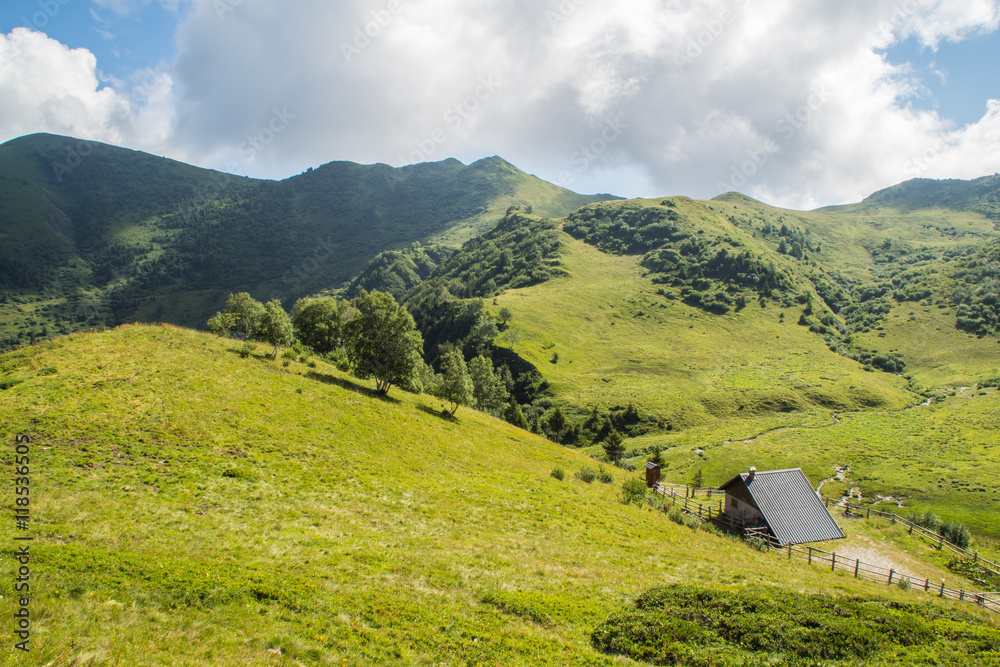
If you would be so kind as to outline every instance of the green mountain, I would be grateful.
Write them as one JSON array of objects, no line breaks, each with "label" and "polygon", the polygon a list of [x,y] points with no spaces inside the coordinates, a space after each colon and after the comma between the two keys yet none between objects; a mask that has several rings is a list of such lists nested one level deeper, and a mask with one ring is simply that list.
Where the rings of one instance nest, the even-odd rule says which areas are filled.
[{"label": "green mountain", "polygon": [[[27,652],[15,649],[14,629],[5,631],[4,664],[260,665],[563,665],[676,664],[676,655],[698,655],[701,664],[800,664],[806,659],[831,665],[991,664],[1000,649],[1000,632],[988,612],[974,605],[830,573],[829,568],[751,549],[739,540],[673,522],[656,502],[622,505],[621,483],[635,476],[612,468],[613,483],[583,481],[592,459],[468,409],[446,420],[437,399],[398,392],[390,401],[318,359],[241,359],[230,341],[169,326],[128,326],[101,333],[77,334],[0,355],[0,428],[6,465],[22,455],[31,507],[16,530],[11,516],[5,536],[29,537],[30,592]],[[848,519],[836,513],[848,537],[833,548],[866,549],[923,577],[968,591],[980,590],[898,527]],[[670,602],[681,614],[702,613],[729,624],[698,629],[690,622],[662,619],[654,613]],[[0,577],[0,615],[13,620],[22,607],[13,576]]]},{"label": "green mountain", "polygon": [[[493,232],[466,244],[405,296],[428,340],[437,343],[466,335],[451,324],[461,304],[484,300],[495,316],[503,308],[514,316],[495,341],[494,360],[521,371],[538,371],[533,392],[520,393],[522,411],[537,432],[600,457],[611,427],[625,435],[630,464],[642,466],[655,447],[663,448],[667,469],[674,478],[690,480],[700,471],[719,478],[750,465],[782,468],[815,465],[814,473],[829,476],[835,468],[852,469],[841,489],[861,488],[869,500],[893,496],[916,510],[941,512],[992,534],[1000,534],[1000,498],[989,490],[989,476],[1000,473],[990,432],[1000,376],[996,331],[998,232],[994,219],[977,210],[988,194],[955,208],[929,208],[896,196],[893,208],[876,202],[804,212],[781,210],[732,193],[707,202],[681,197],[594,203],[556,221],[513,211]],[[944,188],[967,192],[969,183],[953,182]],[[988,184],[996,192],[997,178],[975,181]]]},{"label": "green mountain", "polygon": [[0,145],[0,345],[9,346],[79,329],[137,321],[161,321],[200,327],[232,291],[247,291],[261,299],[279,298],[288,305],[299,297],[338,286],[355,277],[377,253],[422,242],[456,245],[491,228],[511,205],[531,206],[544,215],[559,217],[604,196],[581,196],[527,175],[496,156],[466,166],[453,159],[401,168],[334,162],[280,182],[235,177],[122,148],[50,135],[31,135]]}]

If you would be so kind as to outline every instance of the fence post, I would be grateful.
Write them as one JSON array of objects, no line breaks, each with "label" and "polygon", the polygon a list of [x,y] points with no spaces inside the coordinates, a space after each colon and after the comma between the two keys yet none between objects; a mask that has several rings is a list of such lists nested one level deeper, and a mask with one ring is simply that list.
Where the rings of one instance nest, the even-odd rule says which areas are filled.
[{"label": "fence post", "polygon": [[811,565],[812,559],[813,548],[812,547],[808,547],[808,564]]},{"label": "fence post", "polygon": [[943,578],[942,581],[940,589],[940,593],[939,597],[944,597],[945,582]]},{"label": "fence post", "polygon": [[791,560],[792,556],[792,546],[790,543],[788,546],[788,560]]},{"label": "fence post", "polygon": [[894,513],[892,513],[892,517],[891,521],[893,525],[894,524],[896,523],[897,515]]},{"label": "fence post", "polygon": [[888,580],[888,585],[892,586],[892,582],[894,574],[894,570],[890,569]]},{"label": "fence post", "polygon": [[943,549],[943,535],[939,535],[939,543],[938,547],[939,551]]},{"label": "fence post", "polygon": [[832,555],[832,562],[831,571],[835,572],[836,564],[836,560],[837,556],[835,552]]},{"label": "fence post", "polygon": [[871,510],[870,506],[867,510],[867,513],[866,520],[870,519]]},{"label": "fence post", "polygon": [[829,498],[825,498],[825,505],[828,509],[829,508],[829,504],[830,500]]},{"label": "fence post", "polygon": [[911,522],[909,525],[909,534],[912,535],[913,533],[913,525]]},{"label": "fence post", "polygon": [[854,571],[854,578],[858,578],[859,574],[859,570],[860,560],[856,558],[856,565]]},{"label": "fence post", "polygon": [[929,590],[929,579],[926,579],[925,582],[925,592],[928,592]]},{"label": "fence post", "polygon": [[974,564],[978,564],[979,556],[978,552],[976,552],[974,556]]},{"label": "fence post", "polygon": [[699,502],[698,509],[698,515],[699,519],[703,519],[703,507]]},{"label": "fence post", "polygon": [[964,591],[960,591],[960,601],[965,601],[965,593]]}]

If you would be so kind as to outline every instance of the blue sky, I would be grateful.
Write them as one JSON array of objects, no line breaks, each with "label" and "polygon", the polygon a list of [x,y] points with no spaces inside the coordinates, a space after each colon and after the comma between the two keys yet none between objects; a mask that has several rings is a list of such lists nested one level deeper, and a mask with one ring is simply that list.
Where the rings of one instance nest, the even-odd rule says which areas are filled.
[{"label": "blue sky", "polygon": [[39,130],[112,143],[230,172],[266,178],[283,178],[333,160],[400,165],[455,157],[466,163],[497,154],[530,172],[574,190],[636,196],[683,194],[704,199],[735,189],[773,204],[802,208],[849,202],[911,177],[974,178],[1000,169],[1000,0],[607,0],[285,0],[6,0],[0,8],[0,142]]},{"label": "blue sky", "polygon": [[936,50],[921,44],[917,38],[909,38],[886,50],[888,61],[901,65],[910,63],[914,75],[927,89],[922,95],[913,99],[912,103],[919,108],[938,111],[941,115],[960,124],[974,123],[984,115],[988,99],[1000,99],[1000,31],[973,37],[956,43],[948,42],[940,44]]}]

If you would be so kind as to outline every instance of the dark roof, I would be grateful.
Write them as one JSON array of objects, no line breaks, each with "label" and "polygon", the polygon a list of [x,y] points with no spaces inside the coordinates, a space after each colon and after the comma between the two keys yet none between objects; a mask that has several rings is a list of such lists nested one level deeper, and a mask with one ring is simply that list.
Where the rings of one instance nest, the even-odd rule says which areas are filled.
[{"label": "dark roof", "polygon": [[756,472],[751,480],[749,473],[742,473],[720,487],[722,490],[740,482],[749,492],[772,532],[781,544],[796,544],[845,538],[844,534],[837,525],[800,468],[787,470]]},{"label": "dark roof", "polygon": [[658,468],[662,467],[659,465],[651,462],[647,462],[645,465],[646,470],[647,469]]}]

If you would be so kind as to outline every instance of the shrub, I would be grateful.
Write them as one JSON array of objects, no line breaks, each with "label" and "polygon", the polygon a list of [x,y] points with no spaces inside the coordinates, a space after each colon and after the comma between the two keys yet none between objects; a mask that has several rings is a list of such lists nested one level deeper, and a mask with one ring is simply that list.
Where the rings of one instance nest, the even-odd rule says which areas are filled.
[{"label": "shrub", "polygon": [[971,540],[971,534],[968,528],[964,524],[957,522],[945,522],[940,526],[939,534],[943,536],[945,540],[963,549],[968,548]]},{"label": "shrub", "polygon": [[239,350],[240,357],[245,359],[247,358],[256,351],[257,347],[256,343],[249,341],[245,341]]},{"label": "shrub", "polygon": [[552,477],[560,481],[565,480],[565,472],[560,468],[555,468],[550,473]]},{"label": "shrub", "polygon": [[610,484],[614,482],[614,476],[609,472],[604,469],[603,466],[599,466],[599,469],[597,479],[601,482],[605,484]]},{"label": "shrub", "polygon": [[575,473],[575,477],[587,483],[591,483],[595,480],[597,476],[597,472],[592,468],[588,466],[585,466]]},{"label": "shrub", "polygon": [[751,548],[762,552],[770,550],[770,542],[760,536],[754,536],[747,539],[746,540],[747,545]]},{"label": "shrub", "polygon": [[282,359],[289,360],[295,360],[299,356],[296,350],[290,348],[285,350],[281,355]]},{"label": "shrub", "polygon": [[647,494],[647,488],[643,480],[636,478],[630,478],[623,483],[622,488],[622,500],[623,504],[642,504]]},{"label": "shrub", "polygon": [[701,525],[701,521],[696,517],[685,513],[675,506],[669,511],[668,516],[672,521],[680,525],[688,527],[695,531],[699,529]]}]

